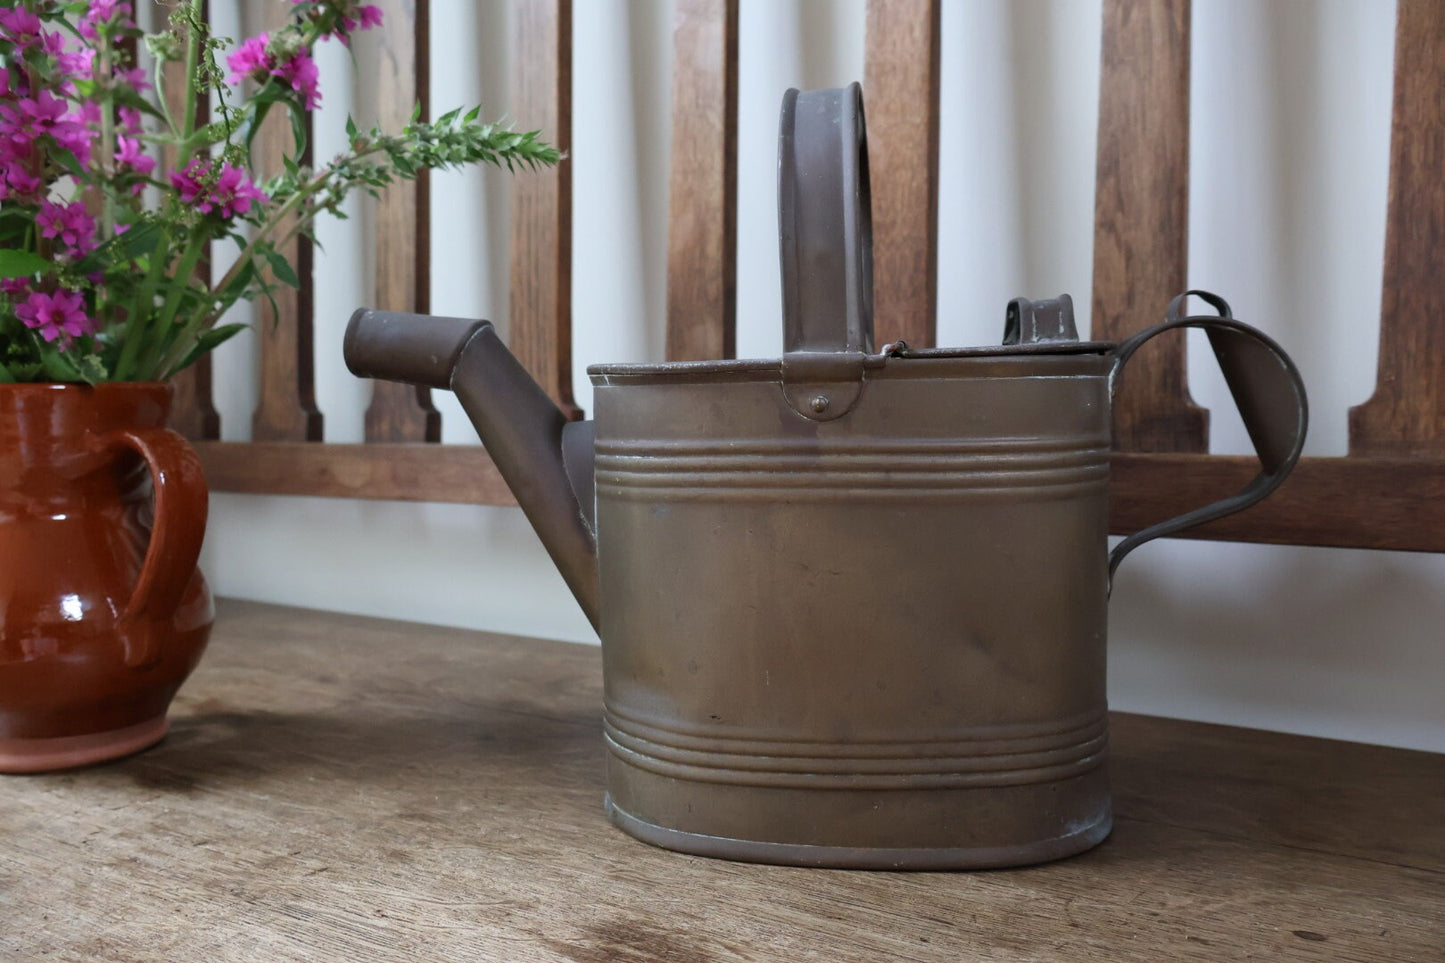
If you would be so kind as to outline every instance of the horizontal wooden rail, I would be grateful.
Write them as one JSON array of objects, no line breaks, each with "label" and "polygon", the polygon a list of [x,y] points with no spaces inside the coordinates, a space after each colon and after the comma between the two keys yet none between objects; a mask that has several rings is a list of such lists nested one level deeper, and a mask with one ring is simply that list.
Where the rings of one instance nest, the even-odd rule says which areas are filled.
[{"label": "horizontal wooden rail", "polygon": [[517,504],[487,453],[480,446],[396,443],[330,444],[287,442],[195,442],[211,488],[217,491],[387,500],[512,505]]},{"label": "horizontal wooden rail", "polygon": [[[1256,508],[1185,533],[1186,538],[1418,551],[1445,551],[1445,460],[1341,458],[1304,458],[1285,486]],[[398,444],[354,444],[197,442],[209,482],[215,491],[514,506],[515,500],[485,450],[478,446]],[[1111,532],[1123,535],[1230,495],[1242,488],[1257,471],[1257,460],[1248,456],[1216,456],[1188,453],[1116,453],[1112,459]]]},{"label": "horizontal wooden rail", "polygon": [[[1185,537],[1255,542],[1435,552],[1445,551],[1445,459],[1316,457],[1302,459],[1286,484],[1255,508],[1190,531]],[[1123,535],[1238,492],[1259,469],[1254,457],[1175,453],[1116,453],[1111,460],[1111,532]]]}]

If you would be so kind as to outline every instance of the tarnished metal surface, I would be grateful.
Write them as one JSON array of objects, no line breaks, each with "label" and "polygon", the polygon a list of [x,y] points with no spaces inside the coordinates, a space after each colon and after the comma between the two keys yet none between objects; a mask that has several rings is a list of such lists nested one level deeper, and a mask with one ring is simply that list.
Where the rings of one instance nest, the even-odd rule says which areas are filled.
[{"label": "tarnished metal surface", "polygon": [[[490,327],[358,312],[347,340],[348,363],[360,373],[437,384],[437,358],[455,358],[451,385],[603,639],[608,815],[619,827],[648,842],[705,855],[819,866],[929,868],[1020,865],[1070,855],[1096,844],[1110,832],[1105,683],[1111,389],[1124,362],[1145,340],[1177,326],[1205,327],[1261,455],[1263,473],[1243,494],[1135,535],[1116,550],[1112,564],[1143,540],[1249,506],[1275,487],[1298,458],[1306,417],[1299,374],[1273,341],[1229,318],[1227,304],[1206,295],[1223,318],[1183,317],[1180,299],[1165,322],[1119,345],[1077,342],[1069,298],[1009,304],[1004,347],[912,350],[898,343],[873,353],[867,173],[861,102],[856,87],[786,97],[779,154],[786,354],[779,360],[594,366],[596,425],[569,425],[506,352]],[[398,319],[418,327],[413,348],[391,334]]]}]

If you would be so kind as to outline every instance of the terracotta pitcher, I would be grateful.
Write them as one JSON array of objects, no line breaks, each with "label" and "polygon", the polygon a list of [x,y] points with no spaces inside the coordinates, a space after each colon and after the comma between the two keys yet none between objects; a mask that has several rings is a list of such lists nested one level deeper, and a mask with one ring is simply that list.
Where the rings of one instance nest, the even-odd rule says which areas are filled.
[{"label": "terracotta pitcher", "polygon": [[174,694],[199,661],[213,622],[212,600],[196,564],[207,516],[207,489],[198,458],[183,438],[165,428],[171,389],[165,384],[111,384],[96,386],[36,384],[0,386],[0,772],[34,772],[79,766],[136,752],[159,741],[167,731],[166,712]]}]

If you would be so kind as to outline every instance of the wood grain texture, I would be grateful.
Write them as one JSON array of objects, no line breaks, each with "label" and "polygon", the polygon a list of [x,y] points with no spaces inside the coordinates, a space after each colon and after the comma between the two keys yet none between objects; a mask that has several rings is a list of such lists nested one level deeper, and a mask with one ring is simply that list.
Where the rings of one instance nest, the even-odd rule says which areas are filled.
[{"label": "wood grain texture", "polygon": [[1350,411],[1350,452],[1361,455],[1432,455],[1445,458],[1445,264],[1440,253],[1445,249],[1445,5],[1435,0],[1400,0],[1398,5],[1390,179],[1377,387],[1371,399]]},{"label": "wood grain texture", "polygon": [[736,273],[738,0],[678,0],[674,13],[674,63],[667,282],[667,359],[673,361],[711,360],[735,357],[736,318],[735,313]]},{"label": "wood grain texture", "polygon": [[[509,348],[570,418],[581,418],[581,412],[572,399],[571,297],[571,161],[566,158],[556,166],[533,171],[519,170],[513,179],[510,244],[510,321],[507,332]],[[512,114],[530,129],[540,129],[544,138],[565,153],[570,142],[571,98],[571,0],[517,0],[513,8],[513,50],[527,52],[514,58],[511,77]]]},{"label": "wood grain texture", "polygon": [[900,339],[917,348],[936,345],[938,169],[941,0],[868,0],[864,89],[869,140],[880,146],[870,152],[874,246],[874,285],[875,341],[879,346]]},{"label": "wood grain texture", "polygon": [[699,961],[1213,961],[1238,959],[1436,961],[1445,942],[1445,756],[1116,714],[1111,749],[1118,824],[1106,844],[1074,859],[1022,870],[963,873],[840,872],[746,865],[678,855],[638,843],[607,825],[602,814],[601,669],[597,648],[223,601],[211,648],[174,708],[172,733],[160,747],[134,758],[74,773],[0,780],[5,846],[0,848],[0,957],[81,960],[326,959],[356,961],[470,960],[687,963]]},{"label": "wood grain texture", "polygon": [[[424,314],[428,312],[430,272],[429,176],[423,170],[414,182],[398,182],[384,192],[374,208],[375,290],[372,304],[379,309]],[[383,130],[399,130],[410,121],[414,107],[420,104],[423,117],[429,117],[429,0],[377,0],[384,17],[382,27],[369,35],[377,96],[367,123],[379,123]],[[377,442],[440,442],[442,418],[431,402],[430,389],[387,382],[373,382],[372,398],[365,414],[365,438]]]},{"label": "wood grain texture", "polygon": [[321,444],[298,442],[205,442],[196,444],[211,490],[279,495],[301,495],[386,500],[512,505],[517,503],[490,458],[480,446],[403,443]]},{"label": "wood grain texture", "polygon": [[[192,440],[220,438],[220,416],[214,405],[212,386],[212,360],[209,353],[171,379],[175,392],[168,426]],[[185,105],[185,71],[182,63],[171,61],[163,66],[163,92],[173,116],[179,116]],[[160,0],[154,15],[158,23],[164,23],[176,6],[176,0]],[[161,150],[161,170],[168,171],[175,169],[176,149],[166,144]],[[198,127],[209,121],[209,98],[198,98],[195,114]],[[197,269],[197,277],[209,286],[211,278],[208,256]],[[202,16],[207,16],[207,5],[203,3]]]},{"label": "wood grain texture", "polygon": [[[1092,322],[1093,338],[1117,341],[1162,319],[1169,299],[1186,289],[1188,214],[1190,0],[1104,0],[1097,173]],[[1115,401],[1115,448],[1132,451],[1204,451],[1207,447],[1208,412],[1192,404],[1186,384],[1184,331],[1161,335],[1135,359]]]},{"label": "wood grain texture", "polygon": [[[1258,505],[1239,514],[1181,533],[1185,537],[1267,543],[1445,552],[1445,459],[1353,458],[1304,458],[1283,486]],[[1111,533],[1124,535],[1240,491],[1258,470],[1258,460],[1247,456],[1216,456],[1182,453],[1116,453],[1111,462]]]},{"label": "wood grain texture", "polygon": [[[324,424],[314,398],[314,377],[312,243],[300,236],[277,250],[292,266],[301,283],[299,288],[282,287],[274,293],[274,307],[267,298],[259,298],[256,332],[260,358],[260,378],[257,407],[252,417],[252,438],[257,441],[320,441]],[[294,149],[290,120],[279,106],[267,116],[252,148],[260,180],[283,171],[283,157]],[[259,29],[274,30],[290,21],[290,4],[264,3],[255,6]],[[310,118],[305,122],[308,142],[301,164],[311,164]],[[277,236],[284,236],[287,230],[284,225]]]}]

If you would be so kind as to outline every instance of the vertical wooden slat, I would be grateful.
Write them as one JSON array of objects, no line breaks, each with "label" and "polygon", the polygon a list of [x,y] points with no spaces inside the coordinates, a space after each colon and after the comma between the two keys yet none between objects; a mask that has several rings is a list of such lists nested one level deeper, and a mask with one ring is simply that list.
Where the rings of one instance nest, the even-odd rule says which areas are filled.
[{"label": "vertical wooden slat", "polygon": [[674,16],[674,64],[667,288],[667,359],[675,361],[732,358],[735,354],[738,0],[678,0]]},{"label": "vertical wooden slat", "polygon": [[[212,364],[210,355],[206,355],[171,379],[174,395],[169,422],[170,427],[192,440],[218,439],[220,435],[220,416],[214,406],[212,387]],[[171,61],[163,65],[163,91],[173,116],[178,114],[184,109],[186,77],[183,63]],[[201,96],[196,103],[196,124],[201,125],[209,121],[209,99]],[[176,0],[164,0],[155,14],[161,27],[177,5]],[[161,168],[167,171],[174,168],[176,151],[173,146],[162,148]],[[197,269],[198,280],[210,284],[210,266],[208,257]],[[203,5],[203,17],[208,14],[207,5]]]},{"label": "vertical wooden slat", "polygon": [[[277,250],[294,268],[301,288],[280,287],[274,294],[274,309],[269,299],[259,298],[260,312],[256,330],[260,353],[260,382],[259,401],[252,420],[252,438],[258,441],[321,441],[323,419],[314,401],[312,244],[300,236]],[[284,155],[294,150],[291,126],[285,110],[279,107],[271,111],[258,134],[252,151],[261,177],[282,171]],[[290,21],[291,4],[257,4],[261,29],[273,31]],[[306,124],[307,147],[302,164],[311,164],[310,120]],[[287,229],[283,224],[277,236],[284,236]]]},{"label": "vertical wooden slat", "polygon": [[[429,183],[424,170],[413,184],[399,183],[384,193],[375,210],[375,306],[385,310],[427,313],[429,296]],[[409,121],[414,107],[420,103],[423,117],[428,117],[429,27],[428,0],[375,0],[383,13],[383,24],[374,37],[377,98],[372,118],[385,130],[398,130]],[[365,414],[365,435],[368,441],[411,442],[440,442],[441,417],[431,402],[429,389],[388,382],[373,382],[372,400]]]},{"label": "vertical wooden slat", "polygon": [[1435,0],[1402,0],[1398,3],[1391,163],[1377,386],[1371,399],[1350,411],[1350,451],[1352,455],[1445,455],[1445,257],[1445,63],[1445,4]]},{"label": "vertical wooden slat", "polygon": [[[1169,299],[1186,288],[1188,211],[1190,0],[1104,0],[1092,321],[1094,339],[1117,340],[1161,319]],[[1204,451],[1207,444],[1208,412],[1192,404],[1185,381],[1185,339],[1182,331],[1163,335],[1132,362],[1115,401],[1115,448],[1138,451]]]},{"label": "vertical wooden slat", "polygon": [[[569,417],[581,417],[571,390],[571,176],[569,159],[552,168],[518,172],[514,179],[511,218],[509,343],[511,350]],[[569,146],[571,110],[571,44],[572,8],[570,0],[519,0],[514,8],[513,63],[511,80],[512,114],[530,129],[541,129],[543,138],[565,152]]]},{"label": "vertical wooden slat", "polygon": [[869,139],[880,148],[869,152],[873,201],[875,342],[880,345],[901,339],[916,347],[933,346],[936,336],[938,155],[939,143],[939,56],[940,0],[868,0],[864,97]]}]

